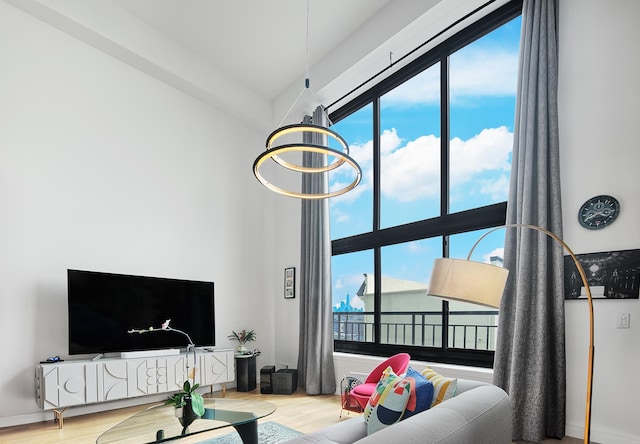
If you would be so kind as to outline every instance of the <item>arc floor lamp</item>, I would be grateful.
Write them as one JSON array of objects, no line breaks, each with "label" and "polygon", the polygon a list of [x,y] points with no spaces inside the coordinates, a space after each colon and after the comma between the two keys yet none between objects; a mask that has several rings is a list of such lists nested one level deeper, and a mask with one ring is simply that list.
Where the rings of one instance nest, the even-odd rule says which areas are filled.
[{"label": "arc floor lamp", "polygon": [[471,248],[466,260],[446,258],[436,259],[429,286],[428,295],[478,304],[498,308],[503,294],[509,271],[502,267],[470,260],[472,254],[476,247],[486,236],[499,229],[516,227],[529,229],[543,233],[557,241],[564,247],[573,260],[580,275],[588,299],[589,321],[589,346],[585,426],[584,435],[584,444],[589,444],[590,434],[592,388],[593,382],[594,336],[594,314],[591,290],[584,271],[576,256],[571,249],[563,240],[553,233],[543,228],[527,224],[509,224],[491,229],[482,235]]}]

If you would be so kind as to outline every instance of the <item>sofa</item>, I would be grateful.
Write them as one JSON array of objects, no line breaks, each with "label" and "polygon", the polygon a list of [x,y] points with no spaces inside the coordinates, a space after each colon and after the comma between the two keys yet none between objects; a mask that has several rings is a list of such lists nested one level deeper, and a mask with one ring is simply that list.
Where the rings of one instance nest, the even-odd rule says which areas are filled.
[{"label": "sofa", "polygon": [[368,435],[367,426],[362,416],[356,416],[332,425],[314,433],[303,435],[287,441],[282,444],[346,444],[350,443],[367,444],[468,444],[511,444],[512,429],[512,419],[510,400],[508,396],[502,389],[490,384],[458,378],[456,395],[427,410]]}]

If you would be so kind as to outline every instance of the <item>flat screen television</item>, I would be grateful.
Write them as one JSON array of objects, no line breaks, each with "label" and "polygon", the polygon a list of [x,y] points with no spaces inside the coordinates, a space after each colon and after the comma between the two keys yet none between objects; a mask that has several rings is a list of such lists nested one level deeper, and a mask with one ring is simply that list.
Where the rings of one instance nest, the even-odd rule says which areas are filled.
[{"label": "flat screen television", "polygon": [[214,299],[214,282],[209,282],[118,274],[68,269],[67,273],[68,287],[68,322],[69,354],[86,354],[185,348],[189,341],[180,333],[163,331],[141,334],[127,332],[132,329],[160,328],[167,319],[171,319],[171,327],[184,331],[190,336],[196,346],[215,346]]}]

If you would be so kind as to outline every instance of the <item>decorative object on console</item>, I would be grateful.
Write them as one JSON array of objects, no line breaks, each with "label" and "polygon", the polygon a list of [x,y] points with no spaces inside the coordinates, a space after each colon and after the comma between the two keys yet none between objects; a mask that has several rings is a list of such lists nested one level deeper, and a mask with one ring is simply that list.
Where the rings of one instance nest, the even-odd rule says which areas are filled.
[{"label": "decorative object on console", "polygon": [[607,227],[616,220],[620,212],[620,204],[618,200],[612,196],[608,195],[600,195],[588,199],[580,208],[578,212],[578,219],[581,225],[585,228],[595,230]]},{"label": "decorative object on console", "polygon": [[[253,166],[254,175],[264,186],[277,193],[282,195],[304,199],[322,199],[337,196],[345,193],[356,187],[361,180],[362,172],[360,167],[353,158],[349,157],[349,148],[347,143],[338,133],[322,126],[310,124],[294,124],[278,128],[267,137],[266,144],[266,150],[255,159]],[[322,174],[347,164],[353,169],[354,177],[353,181],[341,189],[315,194],[310,194],[289,190],[275,185],[265,178],[260,167],[269,159],[288,170],[299,173],[316,174]],[[287,161],[279,156],[288,153],[316,153],[325,155],[335,160],[328,164],[316,167],[300,165]],[[326,144],[312,143],[305,140],[309,135],[316,140],[323,136],[330,138],[341,146],[341,151],[329,146],[328,139]],[[292,143],[285,143],[277,146],[273,145],[278,139],[288,135],[295,135],[302,138],[302,142]],[[290,108],[289,113],[294,107],[305,91],[309,90],[309,76],[307,75],[304,88]],[[307,74],[309,70],[308,63],[309,41],[308,37],[309,27],[309,0],[307,0]],[[283,119],[287,118],[288,112]]]},{"label": "decorative object on console", "polygon": [[253,354],[246,346],[246,342],[251,342],[256,340],[256,334],[255,330],[248,330],[244,329],[237,332],[232,330],[232,334],[227,336],[228,339],[237,341],[239,344],[236,349],[236,353],[240,355],[244,355]]},{"label": "decorative object on console", "polygon": [[174,405],[176,409],[176,413],[183,428],[183,434],[184,434],[188,426],[204,414],[205,410],[204,405],[204,399],[202,395],[196,392],[196,390],[200,385],[198,384],[191,385],[188,380],[184,382],[182,390],[176,393],[165,402],[165,405]]},{"label": "decorative object on console", "polygon": [[190,372],[188,361],[188,356],[185,362],[186,362],[187,378],[191,378],[195,385],[196,361],[196,348],[190,336],[185,332],[181,330],[170,327],[170,323],[171,319],[168,319],[162,324],[160,329],[156,329],[152,326],[147,329],[130,329],[128,332],[129,334],[136,333],[140,334],[152,332],[175,332],[181,334],[187,338],[188,342],[186,351],[188,355],[191,350],[193,353],[193,367]]},{"label": "decorative object on console", "polygon": [[561,244],[572,258],[584,286],[588,302],[589,318],[589,341],[586,413],[584,437],[584,443],[589,444],[590,432],[594,350],[594,316],[591,290],[584,269],[571,249],[563,240],[553,233],[543,228],[527,224],[509,224],[504,226],[493,228],[482,235],[471,248],[466,260],[446,258],[436,259],[433,269],[429,286],[428,295],[489,306],[499,308],[509,271],[501,267],[489,264],[477,262],[470,260],[472,253],[481,240],[498,229],[507,228],[526,228],[545,234]]}]

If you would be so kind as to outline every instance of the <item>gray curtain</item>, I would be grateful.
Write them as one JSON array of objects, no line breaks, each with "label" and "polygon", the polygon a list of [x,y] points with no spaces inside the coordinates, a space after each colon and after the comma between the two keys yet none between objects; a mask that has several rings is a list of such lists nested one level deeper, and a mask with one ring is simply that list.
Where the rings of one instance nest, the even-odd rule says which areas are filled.
[{"label": "gray curtain", "polygon": [[[301,221],[300,333],[298,365],[299,384],[310,395],[336,393],[336,384],[333,359],[333,325],[331,283],[331,248],[329,228],[329,208],[328,199],[302,200]],[[327,174],[303,174],[302,191],[315,194],[324,193],[328,190]],[[303,157],[303,166],[319,166],[325,163],[326,155],[304,152]],[[326,113],[319,106],[311,118],[306,116],[304,122],[323,126],[327,125]],[[305,142],[326,145],[326,136],[309,133],[305,135]]]},{"label": "gray curtain", "polygon": [[[513,439],[539,442],[546,437],[561,438],[565,431],[566,370],[565,365],[563,277],[563,249],[560,244],[544,234],[528,229],[510,228],[506,230],[504,266],[511,271],[500,309],[500,322],[494,366],[494,383],[509,393],[513,408]],[[558,0],[524,0],[511,180],[507,212],[507,223],[525,223],[540,226],[562,237],[557,97],[558,49]]]}]

